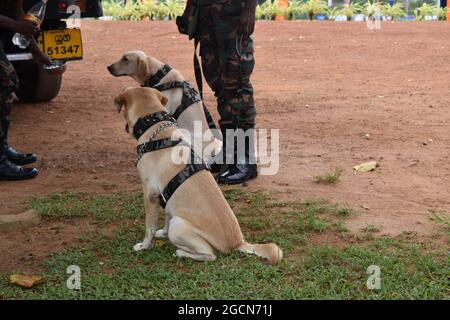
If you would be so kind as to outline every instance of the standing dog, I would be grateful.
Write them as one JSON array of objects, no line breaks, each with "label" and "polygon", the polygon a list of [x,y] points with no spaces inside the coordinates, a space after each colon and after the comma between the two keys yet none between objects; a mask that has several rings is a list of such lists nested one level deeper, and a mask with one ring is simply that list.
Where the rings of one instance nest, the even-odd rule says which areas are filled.
[{"label": "standing dog", "polygon": [[[205,161],[208,162],[221,151],[222,141],[215,138],[209,127],[205,114],[202,101],[199,98],[182,112],[177,120],[179,128],[189,131],[191,138],[191,144],[195,140],[198,144],[202,143],[203,156]],[[128,76],[134,79],[142,86],[148,86],[148,81],[162,70],[164,70],[165,65],[163,63],[141,51],[131,51],[126,53],[116,62],[107,67],[112,75],[117,77],[124,76]],[[167,98],[168,102],[166,106],[167,110],[172,114],[176,113],[177,108],[182,104],[184,91],[183,88],[177,87],[162,91],[161,93]],[[162,74],[161,80],[159,77],[153,85],[167,84],[173,82],[184,83],[185,79],[181,73],[175,69],[169,69],[166,74]],[[201,125],[201,130],[194,130],[197,121],[197,126]]]},{"label": "standing dog", "polygon": [[[176,257],[186,257],[201,261],[216,260],[216,253],[227,254],[234,250],[255,254],[266,259],[270,264],[280,261],[283,255],[281,249],[273,243],[265,244],[250,244],[245,241],[238,222],[211,173],[206,170],[201,170],[190,176],[178,187],[165,204],[166,222],[166,228],[156,231],[160,206],[160,196],[170,181],[189,165],[173,161],[174,148],[180,148],[184,152],[189,152],[190,146],[184,144],[174,147],[167,147],[163,149],[154,149],[150,152],[144,153],[138,158],[137,167],[143,187],[146,215],[146,234],[143,242],[135,245],[134,250],[152,249],[154,238],[161,238],[168,237],[177,248]],[[133,137],[133,129],[137,122],[144,118],[162,112],[168,101],[159,91],[148,88],[129,88],[115,98],[114,103],[119,113],[123,110],[127,130]],[[183,134],[174,124],[167,121],[160,121],[147,129],[138,139],[138,145],[156,143],[169,138],[173,141],[183,138]]]}]

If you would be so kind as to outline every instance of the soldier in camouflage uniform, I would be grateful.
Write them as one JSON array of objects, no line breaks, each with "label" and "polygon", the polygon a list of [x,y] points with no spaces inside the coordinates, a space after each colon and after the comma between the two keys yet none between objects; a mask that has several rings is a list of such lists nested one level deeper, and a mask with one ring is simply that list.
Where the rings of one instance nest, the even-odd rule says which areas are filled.
[{"label": "soldier in camouflage uniform", "polygon": [[[218,179],[218,183],[229,184],[237,184],[257,177],[256,160],[254,154],[253,142],[249,142],[253,137],[253,133],[255,126],[256,110],[253,95],[253,89],[250,79],[255,63],[253,41],[251,35],[254,31],[257,0],[189,0],[183,17],[188,23],[188,34],[200,43],[200,52],[203,74],[208,84],[214,92],[216,98],[224,144],[224,151],[223,158],[226,159],[226,164],[222,165]],[[248,135],[245,144],[245,150],[238,150],[237,140],[226,133],[240,128]],[[226,149],[230,150],[230,144],[233,144],[231,154],[227,154]]]},{"label": "soldier in camouflage uniform", "polygon": [[[21,165],[32,163],[37,160],[35,154],[27,154],[19,153],[8,145],[7,141],[10,118],[10,114],[14,91],[18,85],[18,78],[14,68],[8,60],[3,47],[3,42],[10,38],[11,33],[18,32],[32,38],[39,29],[30,22],[16,19],[18,13],[23,13],[22,6],[22,1],[4,0],[0,5],[0,180],[22,180],[35,177],[38,173],[37,169],[21,167]],[[36,46],[34,41],[32,51],[37,59],[46,60],[45,58]]]}]

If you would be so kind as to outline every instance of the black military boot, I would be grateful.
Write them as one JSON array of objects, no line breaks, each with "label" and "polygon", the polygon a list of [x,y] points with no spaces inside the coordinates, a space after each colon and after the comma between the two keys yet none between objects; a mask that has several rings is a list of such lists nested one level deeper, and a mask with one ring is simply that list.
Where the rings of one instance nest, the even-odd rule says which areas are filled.
[{"label": "black military boot", "polygon": [[13,180],[17,181],[20,180],[24,180],[34,178],[38,174],[38,170],[34,168],[26,168],[17,166],[8,160],[7,156],[4,154],[0,156],[0,180]]},{"label": "black military boot", "polygon": [[[222,138],[222,146],[220,152],[211,159],[209,165],[210,168],[210,172],[215,175],[221,172],[225,162],[224,159],[224,153],[223,153],[226,147],[226,143],[225,138]],[[219,137],[215,137],[219,139],[221,138]]]},{"label": "black military boot", "polygon": [[16,165],[24,165],[33,163],[37,161],[37,157],[35,154],[31,153],[22,153],[18,152],[13,148],[11,147],[6,143],[4,147],[5,149],[4,153],[9,161]]},{"label": "black military boot", "polygon": [[[242,150],[237,150],[239,145],[239,144],[236,138],[233,142],[234,146],[234,159],[233,163],[223,167],[222,171],[218,177],[218,183],[221,184],[230,184],[228,185],[240,184],[250,180],[256,178],[258,174],[257,169],[255,153],[251,148],[254,149],[253,142],[251,143],[247,138],[244,144],[245,148],[242,153]],[[250,139],[253,139],[253,135],[251,135]],[[228,139],[224,139],[224,141]]]},{"label": "black military boot", "polygon": [[226,149],[227,144],[226,137],[226,128],[223,127],[223,124],[221,129],[222,135],[222,148],[220,152],[217,156],[214,157],[214,161],[211,165],[210,163],[211,173],[220,173],[224,172],[227,167],[226,156],[224,152]]},{"label": "black military boot", "polygon": [[3,152],[7,157],[9,161],[16,165],[24,165],[33,163],[37,161],[37,156],[32,153],[21,153],[17,151],[13,148],[8,145],[7,140],[8,138],[9,120],[6,119],[10,117],[3,116],[2,123],[3,136],[1,140],[3,145]]},{"label": "black military boot", "polygon": [[211,164],[210,165],[210,172],[214,174],[215,173],[219,173],[221,171],[222,165],[223,164],[219,164],[215,162]]}]

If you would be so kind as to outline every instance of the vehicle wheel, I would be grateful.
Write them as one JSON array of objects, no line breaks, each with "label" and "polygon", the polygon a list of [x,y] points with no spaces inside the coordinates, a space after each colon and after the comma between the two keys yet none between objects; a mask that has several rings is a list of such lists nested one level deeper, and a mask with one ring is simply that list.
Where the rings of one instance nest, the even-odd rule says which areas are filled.
[{"label": "vehicle wheel", "polygon": [[19,88],[16,92],[17,97],[24,102],[36,103],[50,101],[58,95],[62,84],[62,74],[53,74],[43,69],[36,64],[34,64],[29,67],[18,72],[19,80]]}]

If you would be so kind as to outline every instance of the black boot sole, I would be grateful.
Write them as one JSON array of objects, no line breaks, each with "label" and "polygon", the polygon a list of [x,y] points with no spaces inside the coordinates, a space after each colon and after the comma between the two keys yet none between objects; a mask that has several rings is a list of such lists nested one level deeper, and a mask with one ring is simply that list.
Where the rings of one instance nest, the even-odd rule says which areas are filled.
[{"label": "black boot sole", "polygon": [[241,180],[231,181],[218,181],[218,184],[223,185],[235,185],[244,183],[250,180],[256,179],[258,175],[258,172],[255,172],[251,174],[245,177],[245,178]]}]

